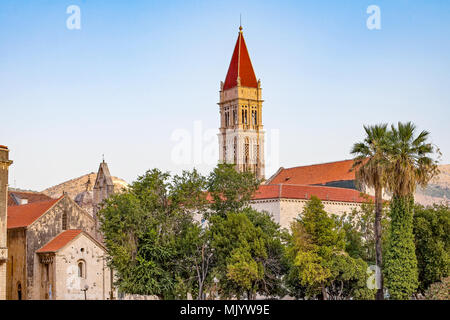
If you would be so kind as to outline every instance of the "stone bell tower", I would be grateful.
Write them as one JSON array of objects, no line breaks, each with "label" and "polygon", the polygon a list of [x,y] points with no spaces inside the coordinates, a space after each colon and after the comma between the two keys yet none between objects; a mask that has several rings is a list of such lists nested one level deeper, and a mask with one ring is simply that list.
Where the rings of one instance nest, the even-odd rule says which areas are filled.
[{"label": "stone bell tower", "polygon": [[225,83],[221,82],[219,107],[220,105],[219,161],[222,163],[230,163],[235,164],[238,171],[244,171],[249,170],[255,173],[259,179],[264,179],[265,173],[264,150],[264,134],[262,122],[262,105],[261,82],[256,78],[243,35],[242,26],[240,26],[237,40],[226,77]]},{"label": "stone bell tower", "polygon": [[96,224],[96,238],[102,243],[102,237],[100,231],[100,224],[99,220],[98,213],[101,208],[102,202],[114,193],[114,184],[107,164],[104,160],[100,163],[96,179],[94,184],[93,191],[93,214]]},{"label": "stone bell tower", "polygon": [[0,300],[6,300],[6,265],[8,257],[7,242],[7,206],[8,184],[8,178],[9,166],[13,163],[9,158],[9,150],[6,146],[0,145]]}]

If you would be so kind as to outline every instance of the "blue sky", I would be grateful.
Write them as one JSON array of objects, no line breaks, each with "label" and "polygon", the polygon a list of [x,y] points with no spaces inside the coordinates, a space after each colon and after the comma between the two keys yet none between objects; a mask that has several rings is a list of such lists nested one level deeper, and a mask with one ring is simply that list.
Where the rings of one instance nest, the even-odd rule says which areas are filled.
[{"label": "blue sky", "polygon": [[[179,129],[194,134],[194,121],[200,121],[204,130],[218,128],[219,83],[224,80],[236,39],[241,13],[245,38],[257,77],[261,79],[264,99],[263,120],[269,143],[275,129],[279,135],[279,165],[286,167],[347,159],[353,143],[363,138],[362,125],[382,122],[413,121],[421,129],[430,130],[432,142],[439,146],[443,154],[442,163],[450,163],[449,121],[450,117],[450,1],[393,0],[387,1],[139,1],[61,0],[35,1],[1,0],[0,8],[0,143],[10,147],[13,163],[10,176],[10,186],[39,190],[97,169],[103,153],[112,173],[130,182],[146,170],[154,167],[175,172],[196,166],[206,174],[212,167],[208,164],[191,162],[175,164],[171,155],[176,142],[171,135]],[[378,5],[381,10],[381,30],[369,30],[366,26],[368,5]],[[66,29],[67,9],[72,4],[81,8],[81,30]],[[273,163],[265,175],[270,176],[277,167]],[[216,137],[203,144],[217,144]]]}]

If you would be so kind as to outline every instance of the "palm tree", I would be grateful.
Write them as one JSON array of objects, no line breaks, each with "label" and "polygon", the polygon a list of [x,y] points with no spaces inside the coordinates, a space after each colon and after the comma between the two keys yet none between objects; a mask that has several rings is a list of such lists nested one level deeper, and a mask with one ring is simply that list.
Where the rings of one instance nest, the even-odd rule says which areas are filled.
[{"label": "palm tree", "polygon": [[391,297],[395,299],[409,299],[418,286],[417,271],[417,262],[415,251],[413,229],[413,218],[414,194],[417,184],[424,188],[434,176],[439,173],[437,161],[430,157],[435,151],[440,155],[439,149],[435,149],[431,143],[427,142],[430,132],[422,131],[416,137],[416,126],[410,122],[404,123],[399,122],[397,128],[392,124],[389,136],[388,150],[389,160],[388,176],[386,176],[387,188],[392,194],[390,215],[389,244],[385,254],[385,269],[386,283]]},{"label": "palm tree", "polygon": [[[375,216],[374,229],[376,249],[376,264],[381,270],[382,262],[382,241],[381,236],[382,232],[381,228],[382,212],[382,194],[383,190],[386,186],[386,170],[388,162],[387,156],[388,144],[388,136],[387,123],[373,126],[364,126],[366,136],[363,142],[355,143],[352,148],[351,153],[355,156],[352,170],[355,170],[355,176],[357,184],[361,188],[369,187],[375,189]],[[377,300],[384,300],[384,295],[383,288],[384,284],[382,272],[379,272],[380,279],[376,297]]]}]

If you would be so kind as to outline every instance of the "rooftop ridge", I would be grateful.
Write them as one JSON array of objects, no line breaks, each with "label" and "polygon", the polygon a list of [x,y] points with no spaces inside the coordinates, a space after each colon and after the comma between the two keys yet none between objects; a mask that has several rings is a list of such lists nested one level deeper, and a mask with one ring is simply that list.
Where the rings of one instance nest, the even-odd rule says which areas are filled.
[{"label": "rooftop ridge", "polygon": [[308,167],[324,165],[328,164],[339,163],[344,162],[353,161],[353,159],[344,159],[346,160],[341,160],[326,162],[313,164],[307,165],[302,165],[293,167],[285,168],[284,166],[283,170],[287,170],[292,169],[303,167]]},{"label": "rooftop ridge", "polygon": [[329,186],[325,185],[311,184],[294,184],[278,183],[274,183],[272,184],[260,185],[263,186],[282,186],[280,185],[289,186],[307,187],[324,188],[334,189],[343,190],[350,190],[359,192],[364,193],[359,190],[355,189],[339,187]]},{"label": "rooftop ridge", "polygon": [[86,174],[85,174],[75,178],[73,178],[69,180],[67,180],[61,183],[51,186],[47,188],[42,191],[40,192],[42,192],[49,189],[53,188],[58,187],[69,182],[77,180],[84,177],[92,174],[96,174],[95,172],[91,172]]}]

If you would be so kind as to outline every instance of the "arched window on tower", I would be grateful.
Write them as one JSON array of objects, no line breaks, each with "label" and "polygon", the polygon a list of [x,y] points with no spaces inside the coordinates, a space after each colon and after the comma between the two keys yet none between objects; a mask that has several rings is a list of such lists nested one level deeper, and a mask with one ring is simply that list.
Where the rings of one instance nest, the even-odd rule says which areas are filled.
[{"label": "arched window on tower", "polygon": [[257,144],[256,149],[256,166],[259,167],[260,159],[260,146],[261,145]]},{"label": "arched window on tower", "polygon": [[250,158],[249,156],[250,152],[249,151],[249,139],[247,136],[245,139],[245,143],[244,160],[246,171],[249,167]]},{"label": "arched window on tower", "polygon": [[237,164],[237,139],[238,138],[234,137],[234,164]]},{"label": "arched window on tower", "polygon": [[223,163],[227,163],[227,156],[226,152],[227,150],[226,145],[226,141],[224,141],[223,150]]}]

